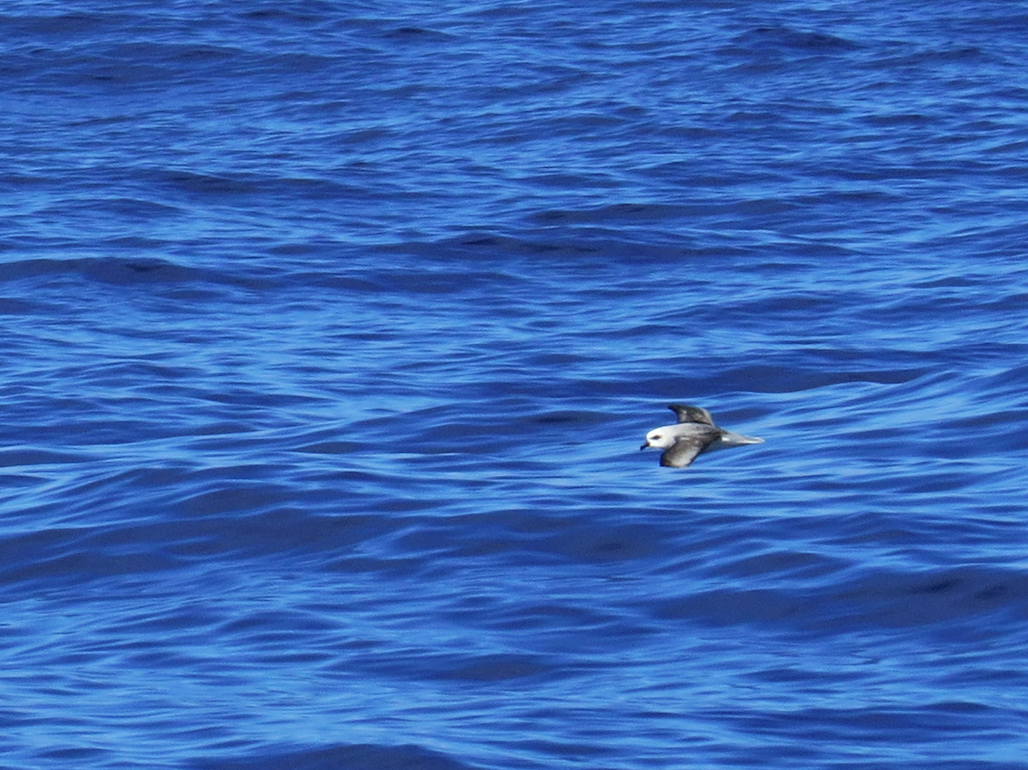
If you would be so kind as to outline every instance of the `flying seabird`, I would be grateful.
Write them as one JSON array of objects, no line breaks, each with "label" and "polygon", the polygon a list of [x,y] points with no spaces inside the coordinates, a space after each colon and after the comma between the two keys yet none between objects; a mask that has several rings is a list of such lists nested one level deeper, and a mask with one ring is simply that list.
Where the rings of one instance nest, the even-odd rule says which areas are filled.
[{"label": "flying seabird", "polygon": [[668,408],[675,412],[678,419],[677,424],[661,427],[650,431],[646,436],[646,441],[641,448],[653,447],[666,450],[661,455],[660,466],[685,467],[691,464],[700,453],[750,444],[763,443],[764,439],[742,435],[717,427],[708,411],[700,407],[672,403]]}]

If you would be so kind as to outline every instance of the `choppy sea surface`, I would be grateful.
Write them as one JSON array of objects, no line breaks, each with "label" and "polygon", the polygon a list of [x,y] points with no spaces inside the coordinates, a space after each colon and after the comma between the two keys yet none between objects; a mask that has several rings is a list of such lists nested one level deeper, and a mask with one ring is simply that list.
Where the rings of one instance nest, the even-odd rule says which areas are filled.
[{"label": "choppy sea surface", "polygon": [[[1028,8],[1022,2],[747,0],[340,2],[334,0],[168,3],[82,1],[0,4],[0,397],[0,767],[4,770],[648,770],[670,768],[1007,770],[1028,767],[1028,394]],[[704,405],[722,424],[766,443],[702,456],[689,469],[660,468],[657,451],[638,451],[646,431],[672,421],[669,402]]]}]

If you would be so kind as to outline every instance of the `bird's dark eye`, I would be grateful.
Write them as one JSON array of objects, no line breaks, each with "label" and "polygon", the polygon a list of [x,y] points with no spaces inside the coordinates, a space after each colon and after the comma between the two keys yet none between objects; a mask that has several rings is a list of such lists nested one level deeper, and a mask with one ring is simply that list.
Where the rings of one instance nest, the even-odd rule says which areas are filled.
[{"label": "bird's dark eye", "polygon": [[654,435],[653,438],[659,440],[662,438],[661,435],[657,434],[658,435]]}]

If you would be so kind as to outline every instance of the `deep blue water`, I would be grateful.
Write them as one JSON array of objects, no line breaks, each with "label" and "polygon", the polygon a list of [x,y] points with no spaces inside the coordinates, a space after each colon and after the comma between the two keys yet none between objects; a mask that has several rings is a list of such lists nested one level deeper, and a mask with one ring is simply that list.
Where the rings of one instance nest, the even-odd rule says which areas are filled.
[{"label": "deep blue water", "polygon": [[[1023,2],[800,1],[390,2],[82,2],[0,4],[0,389],[4,415],[0,445],[0,767],[4,770],[634,770],[709,768],[997,770],[1028,767],[1028,498],[1024,473],[1028,403],[1028,9]],[[671,421],[669,402],[702,404],[728,427],[767,440],[670,470],[638,447],[647,431]]]}]

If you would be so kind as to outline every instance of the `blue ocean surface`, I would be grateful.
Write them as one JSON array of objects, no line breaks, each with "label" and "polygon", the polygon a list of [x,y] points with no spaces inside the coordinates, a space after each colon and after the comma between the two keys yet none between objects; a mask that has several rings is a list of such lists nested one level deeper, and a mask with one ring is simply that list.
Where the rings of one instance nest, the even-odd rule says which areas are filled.
[{"label": "blue ocean surface", "polygon": [[[0,3],[0,474],[0,770],[679,770],[688,768],[1009,770],[1028,767],[1028,80],[1028,5],[1008,0],[781,0],[409,1],[9,2]],[[659,466],[659,452],[638,450],[647,431],[672,422],[671,402],[705,406],[723,426],[766,442],[705,455],[685,470]]]}]

